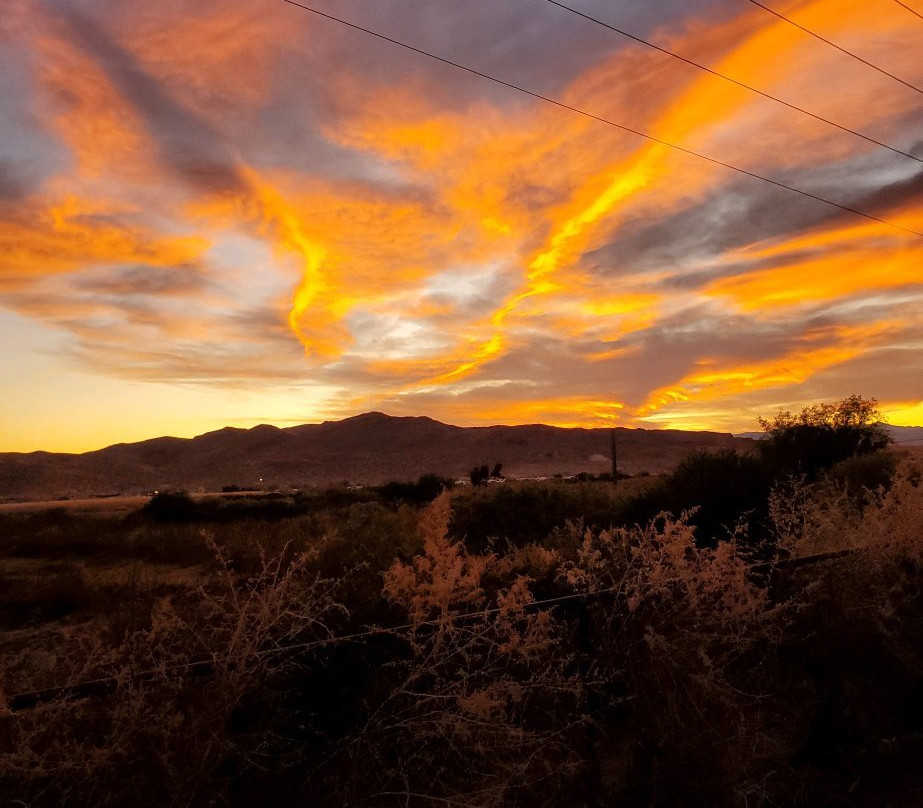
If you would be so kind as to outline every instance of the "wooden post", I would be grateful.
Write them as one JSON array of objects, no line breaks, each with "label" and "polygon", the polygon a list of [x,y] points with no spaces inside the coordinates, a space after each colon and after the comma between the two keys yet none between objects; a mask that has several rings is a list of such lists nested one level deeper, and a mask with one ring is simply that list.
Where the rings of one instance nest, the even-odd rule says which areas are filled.
[{"label": "wooden post", "polygon": [[611,465],[613,484],[617,485],[618,481],[617,464],[617,456],[616,433],[615,429],[613,426],[610,431],[611,455]]}]

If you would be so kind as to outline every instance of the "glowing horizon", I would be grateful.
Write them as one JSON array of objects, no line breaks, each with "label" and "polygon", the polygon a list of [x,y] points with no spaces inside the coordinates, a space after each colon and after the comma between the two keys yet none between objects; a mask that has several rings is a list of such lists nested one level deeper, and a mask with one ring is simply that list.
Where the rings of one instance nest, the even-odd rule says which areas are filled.
[{"label": "glowing horizon", "polygon": [[[376,410],[468,426],[501,423],[755,431],[756,417],[856,393],[876,399],[890,424],[923,425],[923,238],[780,189],[447,67],[273,0],[202,5],[180,0],[153,7],[113,7],[102,0],[13,0],[0,29],[0,127],[0,339],[0,451],[80,451],[167,434],[187,437],[224,426],[318,422]],[[346,1],[322,9],[595,114],[912,229],[923,230],[923,173],[921,165],[648,49],[545,2]],[[756,7],[728,0],[612,5],[588,0],[579,8],[735,78],[923,158],[923,110],[914,91],[864,67]],[[776,8],[916,85],[923,83],[922,22],[889,0],[777,0]]]}]

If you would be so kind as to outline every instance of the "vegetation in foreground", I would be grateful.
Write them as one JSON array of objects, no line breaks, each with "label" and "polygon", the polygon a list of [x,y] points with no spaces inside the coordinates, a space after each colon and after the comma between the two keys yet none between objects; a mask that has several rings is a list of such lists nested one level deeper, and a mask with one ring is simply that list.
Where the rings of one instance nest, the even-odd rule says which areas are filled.
[{"label": "vegetation in foreground", "polygon": [[[590,482],[487,486],[424,496],[338,491],[301,499],[200,505],[172,496],[123,521],[51,513],[3,517],[0,617],[5,708],[0,716],[0,799],[29,806],[478,805],[768,806],[773,805],[911,806],[923,802],[923,610],[923,491],[917,471],[881,448],[869,403],[851,398],[839,405],[776,418],[757,457],[726,454],[692,457],[666,478],[608,485]],[[803,427],[802,440],[789,444],[791,429]]]}]

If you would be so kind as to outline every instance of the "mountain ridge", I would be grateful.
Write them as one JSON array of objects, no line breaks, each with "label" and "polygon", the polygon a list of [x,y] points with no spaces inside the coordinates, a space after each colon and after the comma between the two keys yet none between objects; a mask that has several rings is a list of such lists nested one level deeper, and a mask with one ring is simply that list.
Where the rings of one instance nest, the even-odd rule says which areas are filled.
[{"label": "mountain ridge", "polygon": [[[121,443],[84,453],[0,453],[0,500],[14,500],[144,493],[157,489],[217,490],[230,484],[245,487],[319,487],[343,483],[378,484],[392,480],[411,480],[429,472],[453,478],[465,477],[473,466],[502,463],[504,473],[513,478],[610,471],[610,428],[558,427],[542,424],[463,427],[444,423],[427,416],[393,416],[374,411],[344,419],[283,427],[263,423],[248,429],[228,426],[190,438],[164,436],[131,443]],[[729,433],[617,428],[619,470],[628,474],[668,471],[692,451],[753,450],[755,433],[735,437]],[[923,443],[923,427],[888,427],[897,446]]]},{"label": "mountain ridge", "polygon": [[[228,426],[190,438],[164,436],[131,443],[121,443],[84,453],[0,453],[0,500],[144,493],[156,489],[220,490],[225,485],[293,487],[327,486],[341,483],[378,484],[392,480],[410,480],[428,472],[455,478],[464,477],[474,465],[502,463],[504,473],[514,478],[609,471],[610,428],[560,428],[542,424],[463,427],[444,423],[427,416],[393,416],[374,411],[344,419],[281,428],[266,423],[248,429]],[[658,473],[673,467],[692,450],[751,449],[753,441],[726,433],[616,428],[620,471]]]}]

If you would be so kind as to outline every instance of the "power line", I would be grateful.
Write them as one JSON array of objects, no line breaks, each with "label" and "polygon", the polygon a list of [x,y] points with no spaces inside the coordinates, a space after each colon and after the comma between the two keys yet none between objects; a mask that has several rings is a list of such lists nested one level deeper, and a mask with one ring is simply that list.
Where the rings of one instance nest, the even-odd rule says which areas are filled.
[{"label": "power line", "polygon": [[[345,635],[333,635],[323,639],[280,646],[256,652],[250,656],[258,658],[296,651],[303,651],[350,642],[356,642],[370,637],[391,634],[428,627],[439,627],[482,617],[488,617],[510,609],[508,607],[497,606],[477,611],[455,614],[388,627],[373,627],[363,631]],[[7,706],[13,712],[29,709],[40,703],[59,697],[78,698],[111,690],[124,680],[121,676],[108,676],[79,682],[72,685],[22,693],[9,698]],[[749,566],[750,572],[779,570],[790,571],[808,565],[841,558],[859,552],[859,548],[847,548],[811,555],[756,563]],[[170,673],[189,671],[199,674],[214,673],[216,659],[212,658],[134,672],[128,677],[135,681],[146,681]],[[560,604],[571,601],[588,600],[622,592],[622,585],[607,588],[530,601],[522,605],[523,609]]]},{"label": "power line", "polygon": [[496,77],[372,30],[293,0],[280,1],[377,38],[426,57],[545,102],[664,146],[778,187],[910,234],[923,237],[923,233],[818,195],[739,167],[621,124]]},{"label": "power line", "polygon": [[910,6],[900,0],[894,0],[895,3],[904,8],[912,14],[923,20],[923,14],[910,7]]},{"label": "power line", "polygon": [[545,0],[549,3],[560,8],[676,59],[686,64],[697,68],[749,91],[845,132],[849,133],[866,141],[923,164],[923,159],[845,126],[828,119],[759,89],[653,43],[556,0]]},{"label": "power line", "polygon": [[[398,633],[426,627],[436,627],[454,624],[482,617],[488,617],[510,609],[508,607],[496,606],[472,612],[460,613],[388,627],[373,627],[362,631],[344,635],[333,635],[322,639],[278,646],[251,654],[251,657],[259,658],[297,651],[307,651],[327,646],[350,642],[357,642],[370,637]],[[69,686],[56,687],[16,694],[8,699],[7,707],[13,712],[30,709],[43,702],[62,697],[77,698],[112,691],[123,679],[114,675],[81,681]],[[215,657],[134,672],[128,677],[134,681],[149,681],[158,676],[185,671],[206,675],[214,672],[216,661]],[[536,600],[523,604],[523,609],[560,604],[571,601],[590,599],[622,591],[622,587],[618,586]]]},{"label": "power line", "polygon": [[[454,614],[387,627],[372,627],[363,631],[342,635],[332,635],[322,639],[278,646],[252,653],[250,658],[260,658],[298,651],[303,652],[323,647],[355,642],[371,637],[418,630],[423,627],[438,627],[495,615],[511,609],[505,606],[495,606],[480,610]],[[6,706],[11,712],[26,710],[56,698],[74,699],[113,691],[126,678],[121,676],[107,676],[78,682],[71,685],[20,693],[9,697]],[[859,553],[861,548],[846,548],[805,556],[799,556],[750,564],[748,568],[749,572],[789,572],[802,567]],[[216,657],[188,662],[131,672],[127,677],[134,682],[152,681],[159,676],[186,671],[199,675],[215,673]],[[606,588],[535,600],[522,604],[523,610],[575,601],[589,600],[623,592],[624,588],[620,585]]]},{"label": "power line", "polygon": [[805,27],[777,11],[756,0],[747,0],[750,2],[809,35],[819,40],[863,64],[919,93],[923,94],[923,90],[859,56]]}]

